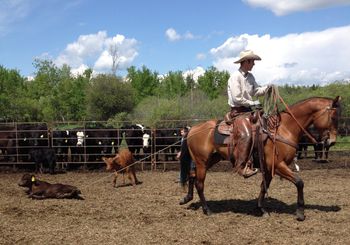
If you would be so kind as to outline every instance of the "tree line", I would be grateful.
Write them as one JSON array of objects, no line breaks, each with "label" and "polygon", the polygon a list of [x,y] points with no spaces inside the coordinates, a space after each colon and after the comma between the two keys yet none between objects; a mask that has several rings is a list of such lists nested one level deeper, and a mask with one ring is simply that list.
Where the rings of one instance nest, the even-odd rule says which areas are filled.
[{"label": "tree line", "polygon": [[[36,71],[34,77],[30,79],[21,76],[18,70],[10,69],[0,66],[0,121],[19,121],[23,122],[36,121],[52,122],[57,121],[108,121],[116,123],[123,121],[142,122],[150,126],[165,126],[160,124],[172,120],[222,118],[229,109],[226,90],[229,73],[225,71],[219,71],[214,67],[209,67],[196,82],[191,74],[184,78],[182,71],[171,71],[164,77],[144,66],[139,69],[133,66],[127,69],[127,74],[125,78],[110,74],[103,74],[93,75],[92,70],[88,69],[82,74],[76,76],[72,75],[70,66],[57,67],[52,61],[36,59],[33,64]],[[349,83],[336,81],[324,86],[317,85],[307,86],[294,86],[286,84],[278,87],[280,94],[288,104],[292,104],[300,100],[315,96],[334,97],[338,95],[342,96],[342,117],[349,117],[350,113],[349,101],[350,87]]]}]

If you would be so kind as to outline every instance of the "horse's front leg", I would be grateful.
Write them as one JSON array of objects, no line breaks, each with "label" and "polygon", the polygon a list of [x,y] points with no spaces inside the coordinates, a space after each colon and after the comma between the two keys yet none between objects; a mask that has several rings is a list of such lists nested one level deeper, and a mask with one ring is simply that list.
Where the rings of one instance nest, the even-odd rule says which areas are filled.
[{"label": "horse's front leg", "polygon": [[301,221],[305,220],[304,209],[305,204],[304,203],[304,193],[303,191],[304,187],[304,183],[302,179],[296,174],[286,165],[284,161],[278,165],[276,169],[276,173],[282,177],[289,180],[290,181],[296,185],[298,195],[297,196],[297,208],[296,212],[297,220]]},{"label": "horse's front leg", "polygon": [[297,208],[296,212],[297,220],[300,221],[304,221],[305,219],[304,210],[305,206],[304,199],[304,191],[303,193],[304,184],[303,180],[297,175],[295,175],[295,184],[297,188],[298,193],[297,202]]},{"label": "horse's front leg", "polygon": [[270,214],[264,209],[263,205],[266,194],[271,182],[272,178],[271,172],[266,172],[264,177],[264,174],[263,176],[264,180],[262,181],[261,186],[260,194],[259,194],[257,206],[258,210],[262,216],[266,217]]}]

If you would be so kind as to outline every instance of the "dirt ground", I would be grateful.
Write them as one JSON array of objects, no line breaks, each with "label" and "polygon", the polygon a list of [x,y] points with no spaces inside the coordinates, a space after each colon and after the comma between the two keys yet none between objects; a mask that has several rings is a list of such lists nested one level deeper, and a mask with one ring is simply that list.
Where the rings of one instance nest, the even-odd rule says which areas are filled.
[{"label": "dirt ground", "polygon": [[[296,189],[290,182],[274,177],[269,192],[269,198],[266,202],[267,210],[271,213],[269,218],[258,217],[255,207],[261,180],[261,174],[246,180],[229,171],[219,171],[215,169],[208,172],[205,184],[205,192],[208,204],[214,214],[206,217],[200,208],[198,195],[189,205],[179,206],[179,201],[185,194],[175,181],[178,176],[178,171],[146,171],[136,173],[142,184],[135,187],[129,186],[112,188],[112,173],[102,171],[88,172],[77,171],[54,175],[43,174],[38,177],[51,183],[65,183],[79,187],[85,200],[58,199],[35,200],[29,199],[22,188],[16,184],[24,173],[0,172],[0,244],[350,244],[350,169],[344,161],[340,162],[340,167],[334,168],[335,162],[328,164],[311,164],[311,159],[300,163],[301,170],[299,174],[305,182],[306,221],[302,222],[296,221],[294,213],[296,208]],[[121,185],[121,178],[117,181]]]}]

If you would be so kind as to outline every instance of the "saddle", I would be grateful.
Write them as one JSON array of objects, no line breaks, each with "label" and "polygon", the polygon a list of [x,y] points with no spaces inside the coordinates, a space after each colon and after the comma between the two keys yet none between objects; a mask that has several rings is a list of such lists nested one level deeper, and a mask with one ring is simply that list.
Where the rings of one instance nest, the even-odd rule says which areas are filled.
[{"label": "saddle", "polygon": [[239,116],[247,116],[252,124],[254,124],[258,121],[259,115],[259,111],[255,111],[257,112],[244,112],[236,114],[233,118],[231,112],[229,112],[224,116],[224,120],[222,120],[218,121],[214,132],[214,140],[216,144],[225,144],[227,145],[231,143],[233,135],[232,136],[234,129],[234,123],[235,119]]},{"label": "saddle", "polygon": [[223,145],[221,144],[229,145],[231,140],[231,136],[233,132],[233,124],[228,124],[223,120],[221,120],[217,122],[214,132],[214,141],[216,144]]}]

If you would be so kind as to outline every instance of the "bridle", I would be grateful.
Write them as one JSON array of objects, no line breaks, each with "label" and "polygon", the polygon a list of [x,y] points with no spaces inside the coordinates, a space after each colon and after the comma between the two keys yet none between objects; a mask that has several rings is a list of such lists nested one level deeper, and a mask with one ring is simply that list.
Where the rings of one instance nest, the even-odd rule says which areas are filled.
[{"label": "bridle", "polygon": [[[263,129],[263,133],[267,133],[268,137],[272,140],[273,144],[273,149],[274,155],[276,152],[276,140],[298,149],[298,145],[284,138],[277,134],[277,130],[278,124],[274,124],[276,125],[273,129],[273,133],[269,132],[269,130]],[[278,94],[277,96],[278,98],[285,107],[288,113],[293,119],[304,133],[311,141],[314,145],[315,144],[321,143],[315,139],[313,135],[308,132],[300,123],[296,118],[292,112],[289,107],[285,102],[282,97]],[[315,116],[314,114],[313,123],[317,119],[321,117],[324,113],[329,112],[328,115],[328,120],[327,125],[329,126],[330,125],[331,117],[331,111],[336,110],[336,109],[331,106],[327,106],[324,110],[320,111],[320,115]],[[275,159],[273,156],[272,169],[272,175],[274,175],[274,163]],[[329,128],[328,131],[330,131]]]}]

